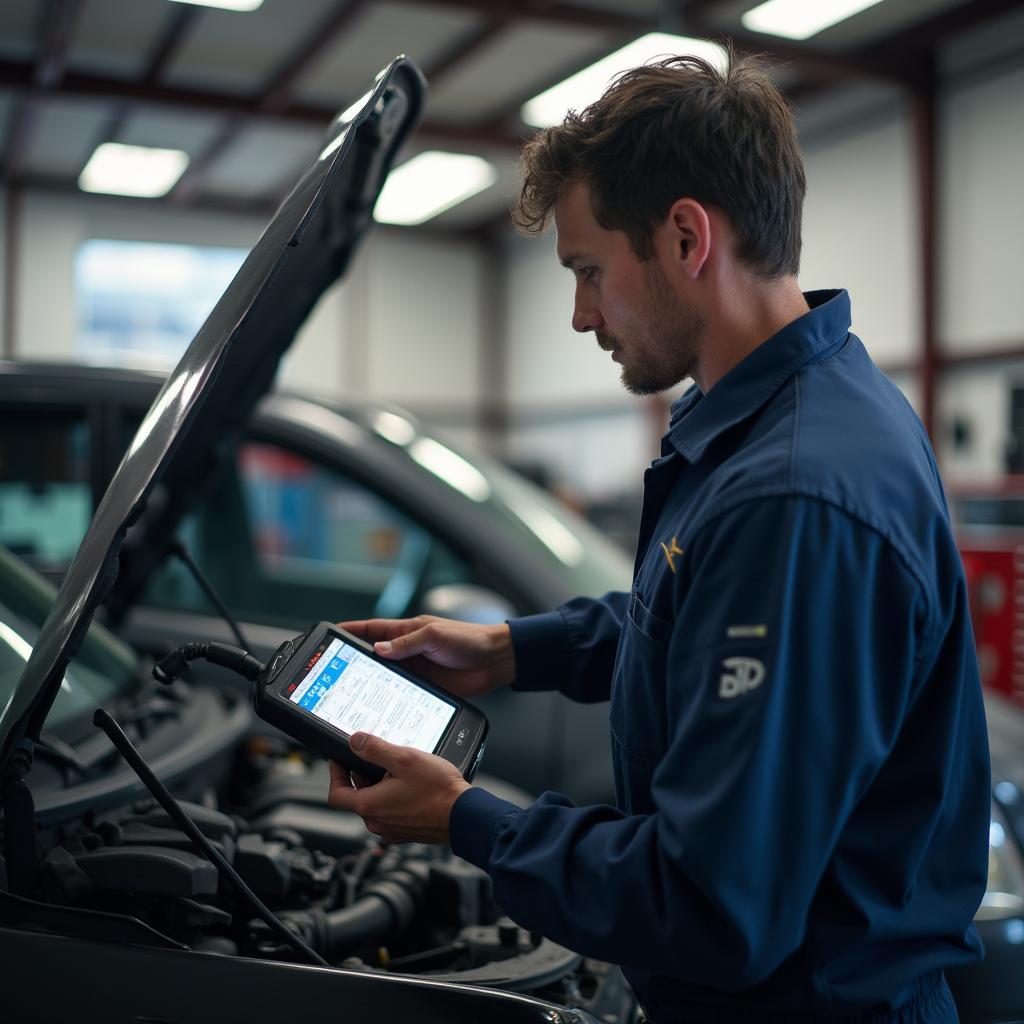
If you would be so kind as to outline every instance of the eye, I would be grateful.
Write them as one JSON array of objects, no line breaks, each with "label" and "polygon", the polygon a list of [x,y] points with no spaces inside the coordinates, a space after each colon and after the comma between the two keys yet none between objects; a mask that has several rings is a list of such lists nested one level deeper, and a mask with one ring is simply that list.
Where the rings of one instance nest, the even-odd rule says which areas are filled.
[{"label": "eye", "polygon": [[587,281],[591,281],[596,273],[597,268],[593,266],[584,266],[579,268],[578,269],[578,273],[583,280]]}]

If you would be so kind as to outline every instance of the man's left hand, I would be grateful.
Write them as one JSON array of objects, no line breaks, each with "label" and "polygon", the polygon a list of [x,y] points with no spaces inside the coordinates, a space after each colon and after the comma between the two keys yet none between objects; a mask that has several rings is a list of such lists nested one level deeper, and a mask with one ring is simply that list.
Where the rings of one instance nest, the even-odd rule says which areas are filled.
[{"label": "man's left hand", "polygon": [[449,819],[454,802],[469,786],[452,762],[410,747],[395,745],[365,733],[355,733],[350,739],[350,747],[362,759],[385,769],[388,773],[381,781],[368,785],[357,777],[354,783],[347,768],[330,761],[331,782],[328,798],[329,805],[335,808],[354,812],[362,817],[369,831],[376,834],[385,842],[447,843],[449,839]]}]

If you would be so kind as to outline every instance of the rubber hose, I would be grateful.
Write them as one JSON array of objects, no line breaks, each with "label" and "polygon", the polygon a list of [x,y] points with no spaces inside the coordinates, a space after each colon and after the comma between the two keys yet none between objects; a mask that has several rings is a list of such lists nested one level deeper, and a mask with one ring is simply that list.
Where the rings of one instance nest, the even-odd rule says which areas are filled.
[{"label": "rubber hose", "polygon": [[331,957],[341,950],[355,948],[376,942],[388,936],[393,930],[396,916],[390,904],[379,896],[370,895],[357,900],[352,905],[326,913],[327,931]]}]

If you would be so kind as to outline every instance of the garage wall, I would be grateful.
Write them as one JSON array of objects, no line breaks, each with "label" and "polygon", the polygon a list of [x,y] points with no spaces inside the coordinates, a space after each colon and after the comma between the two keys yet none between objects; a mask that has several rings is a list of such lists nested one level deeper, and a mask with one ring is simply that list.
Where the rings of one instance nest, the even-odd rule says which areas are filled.
[{"label": "garage wall", "polygon": [[942,348],[950,354],[1024,347],[1024,321],[1021,314],[1022,232],[1024,225],[1024,56],[1009,58],[1010,67],[999,73],[974,72],[966,75],[945,94],[940,121],[943,184],[939,209],[943,230],[941,263],[940,314]]},{"label": "garage wall", "polygon": [[[481,394],[478,341],[482,333],[478,248],[470,243],[417,237],[409,232],[378,229],[358,254],[348,279],[325,293],[284,362],[281,381],[285,387],[328,395],[352,391],[401,403],[429,415],[445,404],[456,433],[473,441]],[[28,192],[24,197],[18,257],[15,356],[28,359],[76,358],[73,264],[78,245],[92,237],[250,247],[266,224],[263,218],[164,208],[105,197],[80,197]]]},{"label": "garage wall", "polygon": [[149,205],[99,197],[82,198],[27,191],[22,198],[17,246],[15,352],[18,358],[45,359],[75,358],[74,258],[80,244],[91,238],[104,238],[245,247],[252,246],[262,225],[254,219],[186,210],[166,211]]},{"label": "garage wall", "polygon": [[958,368],[942,374],[938,383],[936,399],[937,446],[944,480],[951,487],[991,482],[1004,475],[1009,441],[1010,403],[1011,389],[1024,386],[1024,364],[1003,363],[992,366]]},{"label": "garage wall", "polygon": [[629,403],[618,382],[618,369],[608,354],[599,350],[593,335],[576,333],[571,326],[574,286],[572,274],[558,265],[555,253],[555,239],[553,229],[538,239],[512,238],[508,255],[508,282],[509,294],[507,335],[508,347],[508,398],[516,413],[552,412],[552,405],[570,401],[578,406],[596,401],[619,400],[625,406]]},{"label": "garage wall", "polygon": [[[983,354],[994,357],[1001,351],[1024,349],[1024,322],[1021,317],[1021,230],[1024,218],[1024,56],[1019,48],[959,74],[942,103],[940,122],[943,182],[939,208],[943,231],[940,270],[940,346],[945,353],[964,356]],[[1010,438],[1010,396],[1013,388],[1024,387],[1024,361],[1010,359],[945,370],[940,379],[938,393],[937,446],[945,479],[951,487],[994,481],[1004,474]],[[1024,44],[1024,17],[1019,17],[990,42],[994,49]]]},{"label": "garage wall", "polygon": [[[361,301],[361,317],[371,343],[366,348],[366,382],[370,393],[385,396],[413,408],[434,411],[444,405],[450,414],[475,412],[481,399],[481,342],[484,337],[483,294],[484,282],[479,247],[467,242],[420,239],[412,232],[378,232],[370,238],[366,253],[362,254],[362,275],[346,288],[352,302]],[[353,294],[365,281],[366,292],[357,299]]]},{"label": "garage wall", "polygon": [[875,362],[883,366],[913,359],[920,346],[921,322],[917,210],[911,126],[904,103],[897,101],[896,105],[867,110],[847,118],[831,129],[802,135],[808,185],[804,213],[801,287],[805,290],[842,287],[850,292],[853,317],[852,330],[861,338]]},{"label": "garage wall", "polygon": [[[540,240],[514,240],[509,248],[508,391],[513,426],[508,449],[521,459],[549,463],[569,486],[590,497],[639,487],[643,467],[656,452],[650,405],[623,392],[617,368],[589,335],[577,335],[570,327],[573,292],[571,275],[556,265],[553,232]],[[854,299],[855,327],[879,363],[909,359],[920,335],[911,152],[905,111],[888,108],[871,110],[843,124],[842,128],[803,138],[808,185],[801,281],[805,289],[846,286]]]},{"label": "garage wall", "polygon": [[641,402],[625,393],[620,384],[618,367],[598,347],[592,334],[575,333],[570,324],[574,288],[572,275],[557,264],[553,231],[537,239],[511,238],[506,256],[508,297],[505,330],[507,366],[507,395],[511,427],[506,442],[506,454],[520,464],[545,466],[558,484],[589,498],[615,494],[639,479],[643,456],[653,456],[650,427]]},{"label": "garage wall", "polygon": [[[500,301],[477,244],[381,227],[363,245],[347,282],[325,295],[284,364],[283,381],[289,387],[325,393],[352,390],[402,403],[465,441],[479,441],[481,408],[504,406],[510,426],[502,450],[520,462],[541,464],[582,497],[603,496],[638,487],[642,468],[655,453],[656,411],[621,390],[617,369],[589,336],[571,330],[572,279],[555,261],[553,235],[534,241],[510,236],[501,255]],[[1024,16],[954,48],[939,106],[940,344],[947,353],[990,353],[1024,347],[1019,309],[1020,231],[1024,212]],[[862,92],[833,100],[836,109],[800,112],[808,178],[801,284],[808,288],[846,285],[854,300],[854,328],[882,366],[913,366],[920,337],[916,191],[910,118],[899,96]],[[174,209],[116,199],[29,192],[24,199],[17,274],[16,356],[27,358],[66,358],[74,354],[73,256],[83,239],[97,237],[250,246],[263,228],[263,219]],[[1007,442],[1009,390],[1024,368],[1008,360],[942,374],[937,412],[937,447],[947,479],[999,475]],[[900,369],[893,378],[917,404],[920,391],[915,374]],[[486,380],[503,381],[498,395],[484,393]],[[0,203],[0,231],[7,207]]]},{"label": "garage wall", "polygon": [[[853,326],[875,358],[920,410],[920,386],[913,371],[921,345],[918,215],[912,125],[906,103],[894,95],[862,96],[836,100],[837,110],[806,117],[801,136],[808,178],[801,284],[803,288],[848,287],[853,301]],[[1001,50],[997,61],[978,48],[949,74],[939,100],[940,344],[949,353],[1024,347],[1020,300],[1020,233],[1024,216],[1024,25],[1024,18],[986,43]],[[510,247],[508,358],[512,430],[508,445],[517,456],[556,466],[570,484],[587,494],[634,487],[652,448],[649,408],[621,391],[616,370],[588,336],[574,336],[568,324],[572,299],[571,280],[553,259],[553,237],[540,241],[518,241]],[[947,481],[989,479],[1001,473],[1007,440],[1010,386],[1024,377],[1024,365],[994,363],[971,369],[950,369],[940,376],[935,443]],[[595,445],[574,440],[577,431],[601,439]],[[953,432],[954,420],[968,429]]]}]

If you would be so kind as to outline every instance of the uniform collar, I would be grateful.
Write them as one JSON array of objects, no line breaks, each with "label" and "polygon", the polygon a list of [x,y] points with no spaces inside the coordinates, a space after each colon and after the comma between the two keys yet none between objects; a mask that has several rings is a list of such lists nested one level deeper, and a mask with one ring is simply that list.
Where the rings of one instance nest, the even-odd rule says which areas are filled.
[{"label": "uniform collar", "polygon": [[692,463],[700,459],[708,445],[721,433],[752,415],[790,378],[803,366],[827,354],[846,340],[851,323],[849,295],[845,290],[820,290],[803,294],[811,309],[783,328],[760,345],[717,382],[705,396],[696,385],[674,403],[664,450],[674,448]]}]

